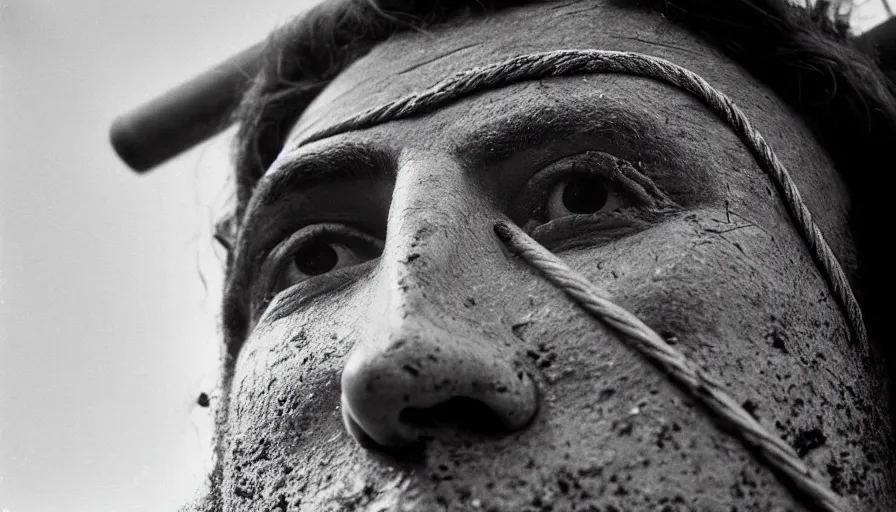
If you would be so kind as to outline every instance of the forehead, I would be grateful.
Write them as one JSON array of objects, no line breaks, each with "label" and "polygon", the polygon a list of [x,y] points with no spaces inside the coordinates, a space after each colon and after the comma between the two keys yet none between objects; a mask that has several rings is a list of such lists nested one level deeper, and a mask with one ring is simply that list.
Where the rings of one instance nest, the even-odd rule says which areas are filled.
[{"label": "forehead", "polygon": [[[378,46],[339,75],[306,110],[292,131],[291,140],[298,140],[352,115],[430,86],[452,73],[490,64],[518,55],[562,49],[596,49],[640,52],[669,60],[701,74],[711,82],[750,82],[746,74],[716,51],[688,32],[671,24],[661,16],[644,10],[614,6],[612,1],[551,2],[500,11],[486,17],[463,20],[437,26],[424,32],[403,33]],[[761,94],[757,87],[753,94]]]},{"label": "forehead", "polygon": [[[564,49],[592,49],[636,52],[668,60],[699,75],[712,86],[732,99],[746,114],[752,125],[761,132],[781,160],[794,174],[794,181],[830,242],[851,268],[854,259],[850,234],[845,220],[848,208],[844,185],[825,151],[818,144],[808,126],[789,105],[724,54],[684,28],[655,13],[637,8],[618,6],[626,0],[593,0],[544,3],[499,11],[491,15],[442,24],[423,31],[401,33],[380,44],[337,76],[304,112],[291,131],[278,159],[286,159],[309,148],[300,146],[303,139],[362,112],[425,89],[452,74],[495,63],[520,55]],[[557,79],[577,81],[577,87],[593,91],[595,82],[604,86],[609,82],[628,90],[631,105],[649,109],[652,103],[687,98],[687,92],[666,89],[661,97],[646,84],[651,80],[631,75],[590,74],[586,77]],[[693,128],[706,127],[700,119],[709,112],[695,101],[689,102],[678,119]],[[388,123],[383,128],[403,140],[428,135],[419,131],[419,123]],[[509,87],[492,91],[506,96],[512,104],[527,88]],[[475,97],[461,100],[452,107],[456,113],[472,106],[482,110]],[[833,191],[843,194],[842,201],[830,202]],[[471,114],[473,122],[484,121],[487,116]],[[520,101],[517,109],[526,109],[525,101]],[[563,101],[570,104],[576,94]],[[415,142],[428,144],[432,139]],[[434,117],[426,114],[420,120]]]}]

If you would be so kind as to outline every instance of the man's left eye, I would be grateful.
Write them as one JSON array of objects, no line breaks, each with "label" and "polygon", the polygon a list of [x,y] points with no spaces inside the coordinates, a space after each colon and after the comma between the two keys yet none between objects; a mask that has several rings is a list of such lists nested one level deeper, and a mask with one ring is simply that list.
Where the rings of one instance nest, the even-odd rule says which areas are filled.
[{"label": "man's left eye", "polygon": [[621,197],[605,184],[604,180],[596,176],[590,175],[575,175],[558,181],[550,193],[546,207],[547,222],[560,218],[572,215],[587,215],[616,209],[626,205]]},{"label": "man's left eye", "polygon": [[366,259],[350,247],[343,244],[321,240],[315,240],[310,244],[299,249],[294,255],[287,271],[293,271],[305,278],[323,274],[341,268],[361,263]]}]

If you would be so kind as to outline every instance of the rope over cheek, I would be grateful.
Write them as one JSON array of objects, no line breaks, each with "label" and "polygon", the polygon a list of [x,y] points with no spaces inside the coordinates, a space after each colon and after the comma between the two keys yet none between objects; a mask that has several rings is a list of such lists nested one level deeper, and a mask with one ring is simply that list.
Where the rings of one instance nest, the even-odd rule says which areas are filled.
[{"label": "rope over cheek", "polygon": [[508,248],[542,273],[547,280],[562,290],[590,314],[607,324],[639,352],[666,372],[674,380],[683,386],[728,425],[748,447],[756,449],[771,466],[786,477],[786,482],[798,490],[800,496],[808,499],[811,504],[822,510],[832,512],[846,511],[842,498],[827,487],[817,482],[808,468],[789,445],[763,427],[749,413],[727,394],[721,386],[678,351],[667,343],[652,329],[631,313],[605,298],[598,288],[514,225],[500,220],[494,227],[495,232]]}]

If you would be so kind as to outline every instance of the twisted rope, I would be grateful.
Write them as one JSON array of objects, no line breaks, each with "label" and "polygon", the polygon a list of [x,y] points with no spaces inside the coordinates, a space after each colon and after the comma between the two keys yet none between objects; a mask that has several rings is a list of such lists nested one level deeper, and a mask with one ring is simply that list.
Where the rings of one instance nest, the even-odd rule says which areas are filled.
[{"label": "twisted rope", "polygon": [[793,485],[819,509],[832,512],[846,510],[841,497],[815,480],[807,467],[791,447],[779,438],[765,429],[744,409],[724,391],[722,387],[679,352],[668,344],[653,330],[631,313],[603,297],[599,289],[511,223],[500,221],[494,227],[495,232],[511,251],[520,256],[537,269],[553,284],[565,292],[590,314],[603,321],[621,334],[642,354],[658,365],[734,429],[744,443],[755,449],[776,469],[783,473]]},{"label": "twisted rope", "polygon": [[[697,75],[666,60],[637,53],[596,50],[561,50],[514,57],[498,63],[450,75],[429,88],[368,110],[303,139],[301,145],[349,131],[366,129],[385,122],[401,119],[428,112],[482,90],[502,87],[523,81],[587,73],[618,73],[649,77],[685,90],[699,99],[728,124],[746,145],[773,182],[847,320],[863,354],[871,354],[861,310],[841,266],[817,226],[789,174],[760,134],[749,122],[743,112],[726,96]],[[630,341],[636,349],[663,369],[731,427],[742,441],[752,447],[813,505],[822,510],[835,512],[846,510],[841,497],[815,480],[807,467],[790,446],[766,430],[713,380],[631,313],[605,299],[596,287],[516,227],[500,221],[495,227],[496,232],[509,248],[543,273],[547,279],[567,293],[588,312],[603,320]]]},{"label": "twisted rope", "polygon": [[688,91],[702,101],[717,115],[727,122],[750,150],[774,183],[800,233],[820,268],[839,306],[844,313],[863,354],[870,354],[865,326],[860,308],[843,270],[813,219],[789,173],[756,129],[750,124],[745,115],[730,99],[693,72],[663,59],[637,53],[599,50],[560,50],[514,57],[498,63],[461,72],[448,76],[429,88],[368,110],[303,139],[304,144],[349,131],[366,129],[385,122],[406,118],[433,110],[476,92],[506,86],[523,81],[587,73],[618,73],[649,77]]}]

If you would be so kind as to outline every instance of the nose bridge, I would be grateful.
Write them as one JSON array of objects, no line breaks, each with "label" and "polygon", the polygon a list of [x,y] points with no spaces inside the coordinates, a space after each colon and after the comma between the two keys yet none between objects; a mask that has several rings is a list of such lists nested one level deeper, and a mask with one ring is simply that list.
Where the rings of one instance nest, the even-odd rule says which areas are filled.
[{"label": "nose bridge", "polygon": [[482,278],[482,266],[487,246],[496,243],[489,228],[490,214],[488,207],[465,178],[461,164],[448,153],[416,150],[401,157],[389,212],[387,232],[379,274],[380,284],[387,294],[377,306],[387,305],[393,329],[403,325],[412,330],[420,329],[402,322],[405,317],[417,318],[426,309],[447,301],[459,300],[454,293],[467,288]]},{"label": "nose bridge", "polygon": [[[488,229],[484,228],[488,214],[471,194],[465,194],[463,180],[456,163],[443,156],[417,154],[404,161],[398,175],[389,216],[387,238],[375,283],[374,301],[370,304],[361,334],[350,354],[342,374],[342,397],[343,417],[350,432],[361,441],[367,439],[384,446],[399,445],[417,440],[418,430],[405,420],[404,411],[432,408],[456,398],[472,399],[487,407],[507,429],[517,429],[529,423],[537,408],[536,389],[530,376],[522,368],[513,350],[500,340],[486,339],[475,319],[451,310],[462,305],[465,282],[481,275],[484,269],[476,268],[477,254],[487,246]],[[483,226],[476,225],[479,217]]]},{"label": "nose bridge", "polygon": [[428,246],[442,243],[437,252],[450,257],[452,246],[464,243],[459,237],[474,233],[468,230],[465,234],[457,221],[462,217],[469,217],[472,210],[479,206],[466,181],[460,163],[449,154],[432,151],[417,151],[404,153],[400,160],[388,218],[387,237],[383,253],[391,253],[392,258],[413,257]]}]

